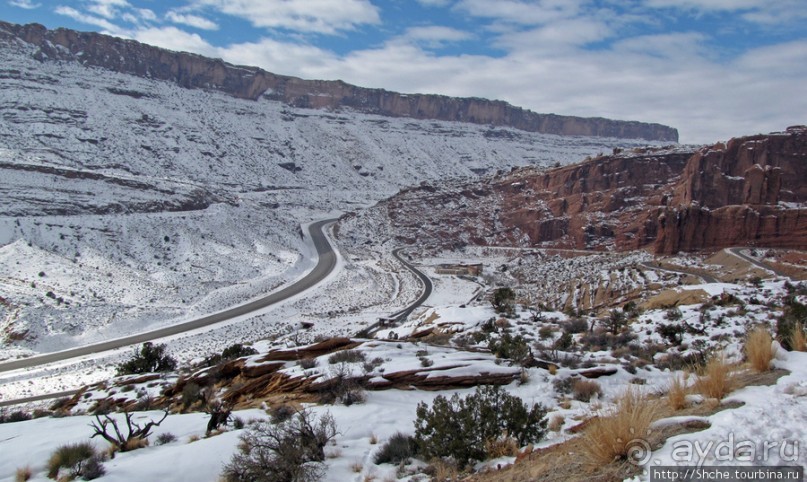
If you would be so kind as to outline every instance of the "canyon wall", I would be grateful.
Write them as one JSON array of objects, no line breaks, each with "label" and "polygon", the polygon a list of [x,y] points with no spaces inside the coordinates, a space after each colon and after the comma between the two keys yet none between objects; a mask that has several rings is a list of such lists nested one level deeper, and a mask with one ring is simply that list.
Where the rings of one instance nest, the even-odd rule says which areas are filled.
[{"label": "canyon wall", "polygon": [[79,32],[66,29],[49,30],[39,24],[19,25],[0,22],[0,35],[14,37],[39,48],[36,57],[40,60],[76,61],[86,65],[138,76],[173,82],[187,88],[215,89],[240,98],[256,100],[262,96],[298,107],[322,109],[352,108],[363,112],[389,116],[466,122],[486,125],[507,126],[527,131],[570,136],[590,136],[677,142],[678,130],[658,124],[535,113],[503,102],[476,98],[456,98],[438,95],[404,94],[355,86],[339,81],[307,80],[274,74],[255,67],[239,66],[193,54],[176,52],[96,33]]}]

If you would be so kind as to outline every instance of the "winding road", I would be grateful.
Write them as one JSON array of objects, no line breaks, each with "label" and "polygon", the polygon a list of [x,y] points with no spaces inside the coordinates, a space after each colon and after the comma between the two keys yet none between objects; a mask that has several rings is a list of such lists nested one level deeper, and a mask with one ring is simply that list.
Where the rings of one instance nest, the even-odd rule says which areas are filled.
[{"label": "winding road", "polygon": [[423,285],[423,291],[418,299],[406,308],[396,313],[392,314],[389,318],[399,321],[404,319],[410,315],[414,310],[425,302],[431,294],[433,290],[433,285],[430,279],[426,275],[400,256],[400,251],[404,248],[400,248],[393,250],[392,255],[408,269],[414,273],[421,281]]},{"label": "winding road", "polygon": [[324,280],[335,269],[337,257],[323,230],[328,225],[334,223],[337,219],[325,219],[309,225],[309,232],[318,256],[318,261],[313,270],[295,283],[259,299],[199,318],[159,329],[103,342],[8,362],[0,364],[0,373],[19,369],[28,368],[125,347],[179,334],[212,325],[256,311],[288,299],[305,291]]}]

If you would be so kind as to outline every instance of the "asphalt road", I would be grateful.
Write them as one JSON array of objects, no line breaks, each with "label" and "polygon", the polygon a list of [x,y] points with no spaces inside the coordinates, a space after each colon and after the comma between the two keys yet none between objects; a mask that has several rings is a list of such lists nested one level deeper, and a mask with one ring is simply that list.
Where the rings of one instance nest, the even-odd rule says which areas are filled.
[{"label": "asphalt road", "polygon": [[433,285],[430,279],[423,273],[401,257],[399,253],[404,248],[399,248],[392,251],[393,256],[420,279],[424,287],[420,297],[408,307],[390,316],[390,318],[393,318],[397,320],[402,320],[409,316],[414,310],[425,302],[431,294],[433,290]]},{"label": "asphalt road", "polygon": [[0,372],[32,367],[138,344],[170,336],[205,327],[259,310],[277,303],[299,294],[316,285],[332,272],[336,264],[336,255],[322,230],[325,226],[336,221],[336,219],[327,219],[309,225],[309,231],[318,255],[318,262],[312,271],[295,283],[254,301],[203,317],[155,330],[99,343],[13,361],[0,364]]},{"label": "asphalt road", "polygon": [[782,277],[788,278],[787,274],[767,264],[756,259],[750,257],[739,251],[747,248],[735,247],[732,248],[728,248],[728,251],[732,254],[750,263],[755,266],[768,271],[772,272],[776,275]]},{"label": "asphalt road", "polygon": [[641,263],[641,265],[649,269],[668,272],[686,275],[690,275],[698,277],[702,279],[704,283],[716,283],[721,282],[716,278],[699,272],[689,271],[682,269],[674,269],[662,267],[657,264],[648,262]]}]

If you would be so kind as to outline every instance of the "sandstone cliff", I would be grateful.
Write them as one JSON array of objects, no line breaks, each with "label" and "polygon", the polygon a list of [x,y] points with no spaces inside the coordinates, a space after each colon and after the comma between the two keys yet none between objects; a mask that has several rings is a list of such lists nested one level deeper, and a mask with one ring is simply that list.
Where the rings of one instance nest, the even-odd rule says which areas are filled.
[{"label": "sandstone cliff", "polygon": [[663,125],[595,118],[587,118],[535,113],[503,102],[476,98],[457,98],[435,95],[406,95],[383,90],[358,87],[339,81],[314,81],[278,75],[253,67],[238,66],[193,54],[174,52],[131,41],[94,33],[85,33],[64,29],[49,30],[39,24],[19,25],[0,22],[0,36],[15,37],[38,48],[37,58],[80,62],[85,65],[99,67],[122,73],[174,82],[186,88],[216,89],[237,97],[256,100],[263,95],[297,107],[328,108],[350,107],[365,112],[389,116],[466,122],[511,127],[527,131],[563,135],[596,136],[678,142],[677,130]]},{"label": "sandstone cliff", "polygon": [[[636,149],[549,171],[523,169],[479,183],[438,188],[426,185],[403,192],[378,207],[389,220],[391,234],[403,242],[420,242],[459,246],[463,244],[528,246],[577,249],[625,251],[648,248],[662,255],[683,251],[713,250],[731,246],[807,248],[807,127],[791,127],[786,132],[738,138],[694,151],[683,148],[661,149]],[[361,225],[363,216],[379,225],[377,212],[347,220]]]}]

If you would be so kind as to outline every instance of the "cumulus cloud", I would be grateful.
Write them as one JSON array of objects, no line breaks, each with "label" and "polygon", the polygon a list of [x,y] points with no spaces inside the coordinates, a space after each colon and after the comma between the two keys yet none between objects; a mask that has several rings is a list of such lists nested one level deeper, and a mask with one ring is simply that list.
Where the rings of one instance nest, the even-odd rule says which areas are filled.
[{"label": "cumulus cloud", "polygon": [[121,28],[106,19],[81,12],[71,7],[65,6],[59,6],[54,10],[57,14],[66,16],[78,22],[83,23],[101,28],[103,32],[113,35],[119,35]]},{"label": "cumulus cloud", "polygon": [[336,2],[329,0],[197,0],[196,5],[211,8],[222,13],[246,19],[256,27],[269,28],[280,28],[294,31],[330,34],[345,30],[351,30],[361,24],[376,24],[380,22],[379,10],[368,0],[343,0]]},{"label": "cumulus cloud", "polygon": [[219,57],[219,51],[197,34],[187,32],[172,26],[166,27],[154,27],[136,30],[132,32],[128,32],[128,36],[140,42],[165,48],[170,50],[192,52],[211,57]]},{"label": "cumulus cloud", "polygon": [[184,25],[203,30],[218,30],[219,26],[214,22],[206,18],[197,15],[189,14],[184,14],[173,10],[166,13],[166,19],[171,22]]},{"label": "cumulus cloud", "polygon": [[88,11],[109,20],[114,19],[119,15],[121,9],[130,8],[131,6],[127,0],[92,0],[87,7]]}]

